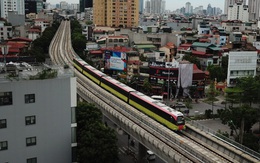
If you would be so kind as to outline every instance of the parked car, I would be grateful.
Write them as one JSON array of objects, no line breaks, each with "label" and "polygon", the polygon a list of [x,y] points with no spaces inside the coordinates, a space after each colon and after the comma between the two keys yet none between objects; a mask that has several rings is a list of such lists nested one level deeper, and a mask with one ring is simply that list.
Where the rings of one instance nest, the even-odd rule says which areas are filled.
[{"label": "parked car", "polygon": [[147,153],[147,160],[151,161],[156,159],[156,155],[150,150],[148,150]]},{"label": "parked car", "polygon": [[176,110],[180,111],[186,114],[189,114],[189,110],[184,103],[180,102],[176,102],[178,103],[175,103],[172,107]]}]

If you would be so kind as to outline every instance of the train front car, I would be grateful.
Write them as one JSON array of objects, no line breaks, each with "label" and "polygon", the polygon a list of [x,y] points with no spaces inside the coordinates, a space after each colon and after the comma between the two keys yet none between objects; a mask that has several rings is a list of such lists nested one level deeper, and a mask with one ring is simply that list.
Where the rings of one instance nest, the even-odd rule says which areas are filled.
[{"label": "train front car", "polygon": [[174,120],[171,122],[174,123],[174,127],[173,130],[179,130],[177,131],[185,129],[185,121],[183,113],[179,112],[180,111],[175,110],[172,108],[164,104],[160,104],[162,105],[160,107],[164,109],[166,111],[167,111],[171,118],[172,117]]},{"label": "train front car", "polygon": [[175,110],[169,107],[164,104],[157,101],[148,96],[147,96],[142,93],[135,91],[137,92],[131,92],[130,95],[129,100],[129,104],[141,111],[147,115],[151,117],[160,123],[166,126],[172,130],[181,130],[185,128],[185,122],[182,113]]}]

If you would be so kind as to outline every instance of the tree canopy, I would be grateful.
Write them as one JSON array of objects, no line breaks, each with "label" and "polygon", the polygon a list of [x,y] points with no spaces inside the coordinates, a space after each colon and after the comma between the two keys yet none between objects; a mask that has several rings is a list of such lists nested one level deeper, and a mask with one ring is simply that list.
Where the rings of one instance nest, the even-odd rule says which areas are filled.
[{"label": "tree canopy", "polygon": [[213,65],[209,65],[207,68],[207,71],[208,69],[210,75],[210,79],[213,80],[217,79],[217,81],[224,81],[226,78],[226,74],[223,69],[222,67]]},{"label": "tree canopy", "polygon": [[196,66],[200,69],[201,69],[201,65],[200,62],[196,56],[188,55],[184,55],[183,58],[183,60],[186,60],[194,64],[196,64]]},{"label": "tree canopy", "polygon": [[[228,102],[232,104],[230,105],[224,109],[218,111],[223,124],[227,124],[229,125],[231,130],[236,132],[235,139],[241,143],[242,144],[246,145],[252,149],[256,148],[250,145],[257,143],[257,141],[253,142],[256,139],[250,139],[249,143],[247,138],[249,135],[253,135],[251,131],[253,125],[258,121],[259,121],[259,109],[252,107],[252,104],[259,102],[259,100],[260,82],[259,77],[254,77],[248,76],[250,77],[245,77],[239,78],[238,77],[236,86],[233,88],[229,88],[225,90],[226,96],[226,102]],[[236,133],[238,129],[239,133]],[[233,105],[233,104],[237,104],[238,105]],[[256,106],[258,105],[253,105]]]},{"label": "tree canopy", "polygon": [[83,56],[83,52],[86,47],[86,42],[87,42],[85,37],[82,33],[82,28],[79,22],[75,20],[73,21],[71,21],[71,34],[72,44],[73,48],[78,55],[82,58],[86,58]]},{"label": "tree canopy", "polygon": [[98,163],[102,162],[113,163],[117,163],[119,160],[118,154],[117,139],[115,131],[110,128],[105,126],[102,122],[102,115],[101,111],[92,104],[86,103],[79,103],[76,110],[77,122],[77,131],[78,153],[78,162],[83,163]]},{"label": "tree canopy", "polygon": [[48,53],[49,46],[60,24],[56,22],[54,22],[52,27],[47,27],[42,34],[42,36],[36,39],[32,42],[32,48],[29,50],[23,53],[22,55],[26,55],[33,56],[36,58],[37,62],[44,62],[46,57]]}]

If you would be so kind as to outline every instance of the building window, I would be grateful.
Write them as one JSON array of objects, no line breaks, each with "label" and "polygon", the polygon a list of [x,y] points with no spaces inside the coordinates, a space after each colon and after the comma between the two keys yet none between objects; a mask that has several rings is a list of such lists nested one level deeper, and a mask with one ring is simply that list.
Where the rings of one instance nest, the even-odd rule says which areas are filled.
[{"label": "building window", "polygon": [[27,159],[27,163],[37,163],[37,158],[35,157],[33,158],[29,158]]},{"label": "building window", "polygon": [[0,106],[7,105],[12,105],[12,92],[0,92]]},{"label": "building window", "polygon": [[0,130],[2,128],[6,128],[7,126],[7,124],[6,119],[0,119]]},{"label": "building window", "polygon": [[26,138],[26,146],[31,146],[36,145],[36,137],[30,137]]},{"label": "building window", "polygon": [[3,141],[1,142],[0,143],[0,150],[7,150],[8,148],[8,142],[7,141]]},{"label": "building window", "polygon": [[35,94],[26,94],[25,97],[25,103],[35,103]]},{"label": "building window", "polygon": [[25,124],[27,125],[31,125],[36,123],[36,116],[26,116],[25,119]]}]

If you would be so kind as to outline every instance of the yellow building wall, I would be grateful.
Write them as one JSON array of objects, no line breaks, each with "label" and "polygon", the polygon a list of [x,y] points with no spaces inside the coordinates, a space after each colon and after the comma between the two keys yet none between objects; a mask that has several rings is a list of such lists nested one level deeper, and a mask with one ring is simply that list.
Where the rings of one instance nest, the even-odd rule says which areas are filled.
[{"label": "yellow building wall", "polygon": [[104,0],[94,0],[93,3],[93,23],[99,26],[123,27],[136,27],[138,26],[139,16],[139,0],[107,0],[106,4]]}]

